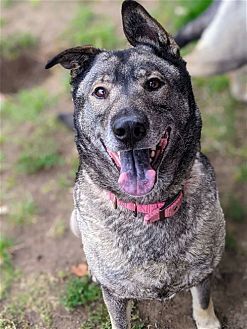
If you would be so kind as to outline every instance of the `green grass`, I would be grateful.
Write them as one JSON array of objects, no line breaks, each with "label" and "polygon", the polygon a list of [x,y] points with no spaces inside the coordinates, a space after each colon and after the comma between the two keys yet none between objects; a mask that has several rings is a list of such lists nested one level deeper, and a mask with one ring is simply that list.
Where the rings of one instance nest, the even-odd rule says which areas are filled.
[{"label": "green grass", "polygon": [[240,183],[246,183],[247,181],[247,162],[243,163],[242,163],[239,167],[236,174],[236,181]]},{"label": "green grass", "polygon": [[17,167],[18,170],[27,174],[34,174],[40,171],[44,170],[48,170],[62,163],[62,159],[57,149],[56,143],[52,139],[48,140],[46,139],[47,144],[43,144],[39,141],[36,143],[32,141],[25,145],[25,151],[21,152],[20,156],[18,160]]},{"label": "green grass", "polygon": [[4,168],[4,163],[6,159],[5,155],[1,150],[0,152],[0,170],[1,172]]},{"label": "green grass", "polygon": [[26,277],[24,277],[19,281],[18,290],[8,298],[8,302],[2,310],[0,317],[5,323],[9,322],[14,324],[17,328],[28,329],[30,328],[29,315],[32,314],[35,320],[35,326],[32,328],[52,328],[53,318],[53,313],[58,303],[58,301],[52,293],[52,289],[57,288],[55,278],[45,274],[40,274],[38,275],[33,275]]},{"label": "green grass", "polygon": [[223,154],[229,155],[232,150],[236,150],[237,143],[236,134],[237,133],[236,126],[237,117],[236,114],[238,110],[239,104],[231,97],[229,89],[229,79],[225,76],[215,76],[217,77],[203,78],[195,78],[192,82],[197,102],[201,112],[203,121],[202,140],[203,152],[208,153],[214,151],[220,152]]},{"label": "green grass", "polygon": [[67,282],[64,295],[62,297],[62,303],[67,309],[72,310],[76,308],[77,306],[86,305],[89,303],[94,302],[100,299],[101,297],[101,292],[99,286],[94,283],[90,282],[90,278],[86,276],[81,278],[75,277],[70,277]]},{"label": "green grass", "polygon": [[32,48],[37,45],[38,40],[34,36],[27,32],[25,33],[17,32],[13,34],[8,36],[3,36],[0,40],[0,55],[5,58],[8,59],[14,59],[18,57],[24,50]]},{"label": "green grass", "polygon": [[31,122],[37,121],[39,118],[39,114],[41,114],[45,109],[54,104],[55,99],[49,95],[47,91],[41,88],[36,88],[29,90],[23,90],[18,93],[16,97],[10,98],[3,102],[2,108],[2,112],[3,118],[5,117],[18,123]]},{"label": "green grass", "polygon": [[2,28],[5,24],[6,26],[6,20],[2,17],[0,17],[0,28]]},{"label": "green grass", "polygon": [[225,247],[227,251],[233,252],[237,252],[238,247],[237,245],[237,241],[233,234],[229,232],[227,232],[225,240]]},{"label": "green grass", "polygon": [[0,264],[3,265],[9,265],[10,263],[10,258],[11,258],[9,253],[9,249],[13,244],[11,240],[6,238],[2,236],[0,236]]},{"label": "green grass", "polygon": [[[111,325],[109,316],[105,305],[102,299],[101,303],[94,304],[87,307],[87,310],[88,318],[82,325],[80,329],[111,329]],[[131,328],[134,329],[143,329],[146,327],[145,326],[140,319],[136,307],[133,307],[131,317],[131,324],[132,324]]]},{"label": "green grass", "polygon": [[15,2],[12,0],[2,0],[2,3],[4,7],[9,7]]},{"label": "green grass", "polygon": [[67,37],[72,45],[75,46],[75,45],[90,44],[96,47],[101,48],[105,48],[109,49],[114,48],[120,45],[121,43],[115,32],[115,28],[113,24],[105,19],[106,18],[95,14],[84,4],[78,8],[76,15],[71,22],[70,27],[65,33],[63,37]]},{"label": "green grass", "polygon": [[180,0],[176,2],[178,3],[177,4],[184,8],[184,15],[179,16],[178,15],[176,20],[175,21],[175,26],[176,28],[180,28],[184,26],[184,25],[198,17],[202,12],[204,12],[213,1],[214,0],[196,0],[198,1],[192,0]]},{"label": "green grass", "polygon": [[64,189],[65,188],[72,187],[74,184],[75,176],[78,169],[79,163],[79,161],[78,156],[70,156],[65,160],[70,169],[58,177],[57,184],[59,184],[60,188]]},{"label": "green grass", "polygon": [[0,145],[3,145],[6,140],[6,136],[2,134],[0,134]]},{"label": "green grass", "polygon": [[218,75],[220,76],[216,76],[207,78],[193,78],[193,83],[198,87],[202,88],[206,88],[209,95],[217,93],[217,94],[222,92],[228,89],[229,87],[229,80],[228,76],[224,75]]},{"label": "green grass", "polygon": [[59,150],[59,146],[57,142],[54,134],[57,130],[57,126],[56,122],[52,119],[51,121],[42,122],[36,129],[25,143],[21,142],[22,149],[18,158],[17,165],[17,170],[24,173],[29,174],[34,174],[40,171],[47,170],[64,163]]},{"label": "green grass", "polygon": [[244,222],[246,215],[246,211],[244,205],[235,197],[231,195],[228,200],[228,202],[224,210],[224,211],[226,218],[227,218],[235,222],[241,223]]},{"label": "green grass", "polygon": [[[55,134],[58,130],[58,125],[56,120],[50,113],[44,114],[44,111],[55,104],[55,98],[50,96],[48,92],[41,88],[35,88],[30,90],[22,90],[14,97],[10,98],[3,103],[2,110],[2,118],[5,120],[9,128],[11,122],[11,131],[7,132],[12,134],[12,142],[16,143],[20,145],[21,150],[18,156],[17,164],[16,168],[18,172],[23,172],[29,174],[33,174],[43,170],[47,170],[63,162],[61,158],[55,136]],[[20,130],[20,124],[28,125],[28,136],[19,133],[19,135],[13,135],[13,125],[16,125],[16,130]]]},{"label": "green grass", "polygon": [[63,219],[59,219],[59,218],[55,220],[50,228],[47,233],[47,236],[53,238],[59,238],[63,237],[66,229],[65,225],[65,221]]},{"label": "green grass", "polygon": [[26,200],[20,201],[14,203],[10,213],[10,218],[11,222],[17,225],[21,225],[33,223],[36,221],[36,217],[38,210],[37,204],[34,201],[31,197],[26,196]]},{"label": "green grass", "polygon": [[15,271],[12,263],[10,251],[9,251],[13,244],[12,240],[9,239],[1,235],[0,238],[0,300],[7,296],[6,295],[6,294],[12,283],[15,277]]},{"label": "green grass", "polygon": [[90,307],[88,307],[88,319],[82,324],[80,329],[111,329],[111,325],[108,313],[106,308],[102,300],[102,304],[93,305]]},{"label": "green grass", "polygon": [[158,7],[154,10],[153,10],[152,14],[165,28],[168,32],[174,34],[183,26],[190,21],[194,19],[202,13],[212,2],[212,0],[178,0],[174,1],[160,0]]},{"label": "green grass", "polygon": [[42,0],[29,0],[29,2],[30,2],[32,6],[36,7],[36,6],[40,5],[41,1]]},{"label": "green grass", "polygon": [[[66,286],[65,291],[62,297],[62,303],[65,307],[67,309],[71,311],[72,310],[79,306],[83,306],[85,311],[87,315],[87,320],[83,322],[80,328],[83,329],[111,329],[110,319],[105,305],[102,298],[100,287],[94,283],[90,282],[88,276],[80,278],[76,277],[69,277]],[[133,326],[131,327],[134,329],[143,329],[145,328],[138,315],[136,308],[133,308],[132,317],[131,317]]]}]

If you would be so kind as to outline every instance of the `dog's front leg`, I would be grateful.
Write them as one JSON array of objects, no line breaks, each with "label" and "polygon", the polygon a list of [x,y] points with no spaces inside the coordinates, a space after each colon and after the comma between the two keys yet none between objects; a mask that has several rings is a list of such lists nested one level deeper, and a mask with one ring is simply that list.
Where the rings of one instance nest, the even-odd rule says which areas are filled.
[{"label": "dog's front leg", "polygon": [[109,313],[112,327],[112,329],[130,329],[131,304],[129,300],[117,298],[110,293],[107,289],[102,287],[103,297]]},{"label": "dog's front leg", "polygon": [[197,286],[192,288],[191,290],[193,307],[193,317],[196,323],[197,327],[197,329],[220,329],[221,327],[220,323],[215,314],[212,299],[210,293],[210,277],[208,277]]}]

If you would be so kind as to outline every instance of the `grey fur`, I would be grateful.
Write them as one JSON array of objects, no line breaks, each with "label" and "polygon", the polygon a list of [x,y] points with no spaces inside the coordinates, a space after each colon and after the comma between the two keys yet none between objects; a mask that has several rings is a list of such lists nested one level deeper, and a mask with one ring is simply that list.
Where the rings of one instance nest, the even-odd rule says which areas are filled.
[{"label": "grey fur", "polygon": [[[80,59],[66,51],[66,66],[72,68],[72,92],[75,109],[76,144],[81,159],[74,190],[74,210],[71,223],[74,232],[80,235],[91,273],[102,286],[106,303],[112,319],[113,328],[122,329],[128,328],[127,301],[133,299],[153,299],[164,300],[171,297],[178,292],[198,285],[212,273],[219,262],[224,248],[225,224],[219,201],[214,172],[208,160],[200,151],[200,141],[201,121],[199,111],[195,103],[189,75],[186,69],[186,65],[177,52],[174,40],[150,17],[140,5],[133,1],[126,1],[123,5],[123,22],[128,39],[136,47],[119,51],[92,50],[92,55],[82,49]],[[118,184],[119,171],[113,163],[105,148],[115,151],[124,151],[129,148],[114,137],[112,129],[112,121],[123,109],[137,115],[145,113],[150,126],[145,137],[133,145],[134,149],[139,150],[154,147],[168,126],[171,130],[169,143],[157,172],[157,180],[151,192],[142,196],[131,196],[122,191]],[[176,195],[181,189],[185,190],[181,208],[173,217],[148,224],[144,222],[143,215],[138,213],[136,218],[131,211],[122,208],[113,209],[107,192],[112,191],[119,199],[143,204],[154,203]],[[144,87],[145,80],[157,75],[164,83],[160,89],[154,92],[148,92]],[[108,89],[108,96],[105,100],[96,98],[92,91],[98,86],[103,86]],[[135,34],[129,32],[141,25],[146,27],[137,33],[138,39],[133,41]],[[64,66],[63,57],[58,55],[49,67],[58,63]],[[145,33],[144,39],[139,33]],[[144,25],[143,20],[149,22]]]},{"label": "grey fur", "polygon": [[208,308],[210,300],[210,293],[211,275],[210,275],[204,280],[196,287],[198,292],[199,298],[199,302],[202,309],[205,310]]}]

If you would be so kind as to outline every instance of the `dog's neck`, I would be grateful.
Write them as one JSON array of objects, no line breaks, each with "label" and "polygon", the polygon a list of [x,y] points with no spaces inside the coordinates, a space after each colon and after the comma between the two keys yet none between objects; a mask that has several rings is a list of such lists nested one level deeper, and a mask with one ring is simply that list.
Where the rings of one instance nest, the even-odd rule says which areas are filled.
[{"label": "dog's neck", "polygon": [[164,200],[160,202],[148,204],[141,204],[130,202],[125,202],[117,198],[113,193],[109,192],[109,198],[112,202],[115,209],[119,206],[129,210],[133,212],[136,217],[138,213],[144,214],[144,221],[150,223],[155,222],[162,219],[171,217],[175,215],[179,210],[182,204],[183,200],[183,192],[181,189],[178,193],[171,198]]}]

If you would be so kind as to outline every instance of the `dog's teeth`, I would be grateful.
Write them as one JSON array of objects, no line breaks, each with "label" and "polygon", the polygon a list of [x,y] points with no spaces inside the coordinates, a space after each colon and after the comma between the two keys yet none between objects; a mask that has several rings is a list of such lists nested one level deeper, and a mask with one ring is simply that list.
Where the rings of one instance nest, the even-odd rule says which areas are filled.
[{"label": "dog's teeth", "polygon": [[154,158],[155,156],[155,151],[152,150],[151,153],[151,158]]}]

